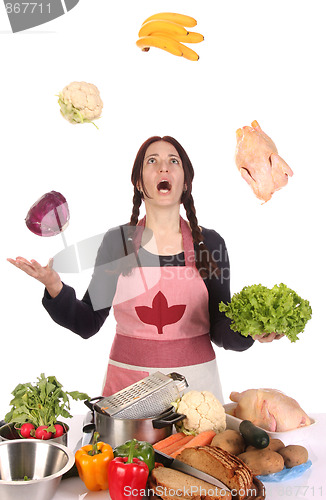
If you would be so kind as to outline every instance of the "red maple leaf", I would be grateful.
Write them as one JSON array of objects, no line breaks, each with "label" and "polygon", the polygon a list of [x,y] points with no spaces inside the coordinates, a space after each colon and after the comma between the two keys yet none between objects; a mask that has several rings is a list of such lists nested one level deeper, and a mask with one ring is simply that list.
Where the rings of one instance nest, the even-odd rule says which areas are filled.
[{"label": "red maple leaf", "polygon": [[158,328],[158,334],[163,334],[163,327],[166,325],[175,323],[179,321],[183,315],[186,309],[186,305],[174,305],[169,307],[167,300],[164,294],[160,290],[154,298],[152,302],[152,307],[144,306],[136,306],[135,309],[137,314],[141,321],[147,324],[154,325]]}]

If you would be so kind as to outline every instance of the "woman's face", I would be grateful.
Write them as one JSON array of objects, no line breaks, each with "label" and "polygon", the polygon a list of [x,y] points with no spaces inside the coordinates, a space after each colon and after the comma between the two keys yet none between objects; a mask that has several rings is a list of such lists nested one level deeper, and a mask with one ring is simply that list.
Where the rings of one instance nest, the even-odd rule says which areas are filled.
[{"label": "woman's face", "polygon": [[174,146],[168,142],[164,141],[158,141],[151,144],[146,151],[143,164],[143,184],[148,196],[144,193],[144,197],[146,202],[159,205],[168,206],[176,204],[180,204],[182,195],[184,190],[184,174],[182,162],[178,153]]}]

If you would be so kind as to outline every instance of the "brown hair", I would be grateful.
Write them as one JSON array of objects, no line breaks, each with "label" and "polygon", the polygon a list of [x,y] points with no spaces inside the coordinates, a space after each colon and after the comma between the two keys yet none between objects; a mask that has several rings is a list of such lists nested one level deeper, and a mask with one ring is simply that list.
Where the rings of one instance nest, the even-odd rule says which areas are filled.
[{"label": "brown hair", "polygon": [[192,233],[192,235],[196,250],[196,266],[202,277],[208,277],[212,272],[217,270],[217,265],[203,241],[203,236],[198,224],[194,202],[192,195],[192,183],[194,176],[194,170],[191,162],[185,150],[177,140],[170,136],[153,136],[146,140],[140,148],[136,156],[133,167],[131,176],[131,180],[134,187],[133,204],[132,214],[130,220],[130,226],[136,226],[139,218],[139,210],[143,200],[143,196],[138,187],[140,185],[143,192],[147,195],[143,181],[143,164],[145,155],[148,147],[153,143],[159,141],[163,141],[168,142],[174,146],[178,153],[182,162],[184,173],[184,181],[187,189],[182,193],[181,202],[185,209]]}]

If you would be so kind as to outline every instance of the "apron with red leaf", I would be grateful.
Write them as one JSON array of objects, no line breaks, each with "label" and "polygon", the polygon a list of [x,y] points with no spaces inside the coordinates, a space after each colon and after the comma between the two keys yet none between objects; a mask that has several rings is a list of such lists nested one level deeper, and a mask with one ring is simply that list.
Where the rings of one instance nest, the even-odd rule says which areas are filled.
[{"label": "apron with red leaf", "polygon": [[[189,385],[188,390],[206,390],[211,392],[223,403],[223,399],[214,350],[209,335],[210,325],[208,305],[208,290],[195,265],[195,255],[191,231],[187,223],[180,217],[185,260],[185,266],[162,266],[146,267],[140,265],[132,270],[131,275],[119,276],[113,303],[114,314],[116,321],[116,334],[112,345],[108,367],[103,389],[103,396],[109,396],[157,371],[167,374],[175,371],[185,376]],[[137,224],[142,228],[135,243],[135,251],[138,252],[145,221],[145,217]]]}]

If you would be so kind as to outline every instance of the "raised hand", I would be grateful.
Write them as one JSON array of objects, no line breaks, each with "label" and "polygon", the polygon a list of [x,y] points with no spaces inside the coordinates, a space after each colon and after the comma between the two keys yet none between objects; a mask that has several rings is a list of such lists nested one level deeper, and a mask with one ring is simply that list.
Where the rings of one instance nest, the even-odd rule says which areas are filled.
[{"label": "raised hand", "polygon": [[20,256],[15,259],[8,258],[7,260],[16,267],[20,269],[30,276],[34,278],[44,284],[47,289],[49,293],[53,298],[57,296],[60,292],[63,286],[59,275],[52,267],[52,260],[51,258],[46,266],[41,266],[37,261],[33,260],[29,261],[23,257]]}]

